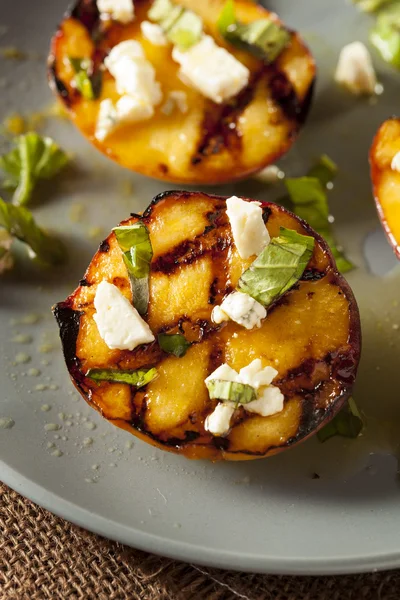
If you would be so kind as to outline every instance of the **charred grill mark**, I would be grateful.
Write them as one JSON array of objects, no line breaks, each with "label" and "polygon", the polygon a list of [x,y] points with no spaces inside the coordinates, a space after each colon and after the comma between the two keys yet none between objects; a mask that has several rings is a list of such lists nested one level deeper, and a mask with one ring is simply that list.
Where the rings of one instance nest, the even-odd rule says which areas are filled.
[{"label": "charred grill mark", "polygon": [[314,87],[314,81],[310,86],[306,96],[303,101],[299,100],[293,85],[284,72],[278,69],[277,63],[269,66],[269,70],[271,74],[269,82],[272,98],[280,107],[283,113],[288,120],[293,121],[299,125],[303,124],[308,114]]},{"label": "charred grill mark", "polygon": [[267,207],[263,207],[262,212],[262,217],[265,225],[266,224],[267,224],[272,212],[271,208]]},{"label": "charred grill mark", "polygon": [[88,287],[92,286],[92,283],[90,282],[85,278],[79,281],[79,285],[83,287]]},{"label": "charred grill mark", "polygon": [[301,281],[317,281],[321,279],[326,275],[326,271],[320,271],[314,268],[310,268],[305,270],[301,278]]},{"label": "charred grill mark", "polygon": [[77,20],[82,23],[92,37],[98,34],[98,32],[100,21],[100,16],[98,8],[95,0],[79,0],[75,5],[70,12],[68,16]]},{"label": "charred grill mark", "polygon": [[64,356],[68,370],[77,382],[82,383],[83,376],[80,372],[80,362],[76,355],[76,346],[79,333],[81,316],[85,313],[73,310],[67,302],[63,302],[53,306],[53,313],[54,315],[60,330],[60,335]]},{"label": "charred grill mark", "polygon": [[218,284],[219,280],[218,277],[215,277],[212,282],[210,287],[208,303],[212,305],[215,304],[215,299],[218,292]]},{"label": "charred grill mark", "polygon": [[103,240],[100,244],[99,248],[99,252],[106,253],[110,250],[110,245],[108,241],[109,240]]},{"label": "charred grill mark", "polygon": [[62,80],[58,78],[57,71],[56,63],[55,58],[49,65],[48,69],[48,73],[49,79],[51,85],[55,90],[57,94],[62,100],[68,109],[72,105],[72,98],[67,87],[65,85]]},{"label": "charred grill mark", "polygon": [[212,439],[212,443],[217,449],[226,451],[229,449],[230,443],[229,439],[227,438],[217,437],[213,437]]},{"label": "charred grill mark", "polygon": [[252,75],[251,80],[246,88],[239,93],[232,101],[220,106],[212,103],[205,112],[202,128],[202,136],[197,146],[197,149],[191,160],[192,165],[199,164],[204,158],[220,152],[225,149],[235,152],[241,150],[241,138],[240,133],[237,128],[237,122],[239,117],[245,109],[252,101],[257,83],[263,72],[263,69]]}]

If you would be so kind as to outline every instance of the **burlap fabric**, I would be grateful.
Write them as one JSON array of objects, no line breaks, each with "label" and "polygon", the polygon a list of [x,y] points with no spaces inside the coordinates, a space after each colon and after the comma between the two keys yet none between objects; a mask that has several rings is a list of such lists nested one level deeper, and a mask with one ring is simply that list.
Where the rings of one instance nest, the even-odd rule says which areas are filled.
[{"label": "burlap fabric", "polygon": [[0,524],[1,530],[0,553],[0,600],[228,600],[361,600],[365,599],[390,600],[400,600],[400,571],[386,573],[339,577],[284,577],[243,574],[199,567],[161,558],[131,549],[89,533],[56,517],[4,486],[0,485]]}]

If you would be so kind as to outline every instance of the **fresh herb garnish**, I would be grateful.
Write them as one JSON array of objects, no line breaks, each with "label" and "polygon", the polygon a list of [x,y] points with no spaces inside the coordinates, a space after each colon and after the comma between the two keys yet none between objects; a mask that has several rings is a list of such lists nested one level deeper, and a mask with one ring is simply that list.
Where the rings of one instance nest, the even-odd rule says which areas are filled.
[{"label": "fresh herb garnish", "polygon": [[158,342],[160,347],[163,351],[167,353],[172,354],[179,358],[184,356],[191,345],[182,334],[158,334]]},{"label": "fresh herb garnish", "polygon": [[360,10],[376,13],[377,16],[375,24],[370,33],[370,40],[372,44],[378,51],[384,60],[396,68],[400,69],[400,6],[399,2],[393,2],[393,0],[353,0]]},{"label": "fresh herb garnish", "polygon": [[266,64],[270,64],[276,60],[286,47],[290,41],[291,37],[287,29],[283,27],[270,18],[260,19],[247,24],[244,24],[236,20],[234,0],[227,0],[217,22],[218,28],[222,36],[228,41],[234,45],[243,48],[260,59]]},{"label": "fresh herb garnish", "polygon": [[251,265],[242,275],[239,281],[238,290],[248,294],[266,307],[276,300],[292,287],[301,277],[312,255],[314,246],[314,238],[300,234],[295,231],[281,227],[279,236],[272,239]]},{"label": "fresh herb garnish", "polygon": [[347,405],[325,426],[317,432],[317,437],[320,442],[324,442],[335,436],[340,436],[350,438],[357,438],[360,434],[364,426],[361,414],[359,411],[353,398],[350,398]]},{"label": "fresh herb garnish", "polygon": [[169,0],[155,0],[148,13],[149,19],[157,23],[163,30],[168,40],[177,46],[182,50],[188,49],[199,41],[203,32],[203,24],[201,18],[193,12],[175,4]]},{"label": "fresh herb garnish", "polygon": [[34,132],[30,132],[18,137],[15,142],[15,148],[8,153],[0,157],[0,168],[7,174],[7,178],[2,182],[3,187],[14,190],[13,200],[14,204],[23,205],[27,204],[31,198],[34,189],[36,184],[39,179],[49,179],[55,176],[68,162],[68,157],[50,137],[43,137]]},{"label": "fresh herb garnish", "polygon": [[93,73],[93,61],[89,59],[85,58],[69,57],[70,63],[75,73],[73,80],[75,86],[81,94],[86,100],[93,100],[99,97],[101,89],[101,72]]},{"label": "fresh herb garnish", "polygon": [[209,392],[210,399],[218,399],[222,401],[229,401],[237,405],[242,404],[247,404],[257,399],[257,395],[256,390],[250,385],[241,383],[216,379],[206,381],[206,385]]},{"label": "fresh herb garnish", "polygon": [[149,300],[149,281],[150,264],[153,254],[152,247],[147,227],[142,222],[137,222],[132,225],[126,226],[120,226],[113,229],[122,252],[124,261],[129,273],[133,297],[133,303],[135,307],[141,315],[146,314]]},{"label": "fresh herb garnish", "polygon": [[63,244],[57,239],[52,237],[39,227],[36,223],[32,215],[26,208],[7,203],[0,198],[0,227],[2,227],[13,237],[26,244],[29,248],[31,256],[38,259],[41,263],[46,264],[55,265],[63,263],[66,257],[66,252]]},{"label": "fresh herb garnish", "polygon": [[88,370],[85,376],[97,382],[104,381],[115,383],[124,383],[135,386],[137,388],[145,386],[156,378],[158,373],[156,368],[142,369],[133,371],[113,369],[98,369],[94,368]]},{"label": "fresh herb garnish", "polygon": [[370,33],[370,41],[379,52],[384,60],[396,68],[400,69],[400,4],[394,3],[383,10],[379,13],[375,25]]},{"label": "fresh herb garnish", "polygon": [[334,179],[336,172],[336,167],[332,161],[327,157],[323,156],[317,165],[311,169],[308,176],[297,178],[286,178],[285,183],[288,190],[292,209],[296,215],[302,218],[310,224],[325,240],[328,244],[336,261],[337,266],[340,272],[344,273],[353,269],[354,265],[349,261],[338,247],[333,232],[326,190],[326,186]]}]

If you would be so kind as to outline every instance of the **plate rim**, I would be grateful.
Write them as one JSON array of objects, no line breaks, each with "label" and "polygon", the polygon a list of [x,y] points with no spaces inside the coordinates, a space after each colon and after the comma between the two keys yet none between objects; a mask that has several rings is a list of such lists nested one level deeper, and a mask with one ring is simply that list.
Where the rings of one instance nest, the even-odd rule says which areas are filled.
[{"label": "plate rim", "polygon": [[238,552],[220,550],[159,536],[117,523],[90,511],[72,502],[36,483],[1,460],[0,465],[1,480],[10,488],[55,515],[83,529],[110,540],[121,543],[130,547],[164,557],[212,568],[242,572],[271,575],[306,576],[322,576],[345,575],[392,570],[400,567],[400,551],[369,555],[330,559],[320,558],[316,560],[294,558],[280,559],[249,554],[242,555]]}]

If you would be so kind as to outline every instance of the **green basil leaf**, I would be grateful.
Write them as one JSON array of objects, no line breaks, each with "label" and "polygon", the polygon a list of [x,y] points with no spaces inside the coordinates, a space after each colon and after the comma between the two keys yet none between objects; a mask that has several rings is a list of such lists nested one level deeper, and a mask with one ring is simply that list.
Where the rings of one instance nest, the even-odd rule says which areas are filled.
[{"label": "green basil leaf", "polygon": [[350,271],[354,266],[344,255],[342,251],[338,248],[335,240],[330,219],[328,201],[326,192],[321,182],[325,182],[329,175],[325,168],[320,164],[316,172],[320,174],[321,179],[309,176],[297,178],[287,178],[285,182],[295,214],[304,220],[323,237],[330,247],[336,261],[338,269],[343,273]]},{"label": "green basil leaf", "polygon": [[251,265],[242,275],[239,281],[238,290],[248,294],[266,307],[276,300],[292,287],[301,277],[312,255],[314,244],[314,238],[302,235],[292,230],[281,227],[279,236],[272,239]]},{"label": "green basil leaf", "polygon": [[380,9],[384,6],[393,1],[391,0],[353,0],[353,3],[357,5],[359,9],[365,12],[374,12]]},{"label": "green basil leaf", "polygon": [[98,98],[101,88],[101,73],[99,72],[93,73],[93,64],[92,60],[82,58],[68,57],[75,74],[73,81],[76,87],[83,97],[88,100],[92,100]]},{"label": "green basil leaf", "polygon": [[149,281],[150,265],[153,254],[152,246],[147,228],[143,223],[139,222],[132,225],[126,226],[120,226],[113,229],[119,245],[123,254],[123,258],[129,274],[133,297],[133,303],[135,307],[141,315],[146,314],[149,300]]},{"label": "green basil leaf", "polygon": [[370,31],[370,41],[379,52],[384,60],[395,67],[400,69],[400,4],[394,3],[386,9],[381,11],[378,15],[375,27]]},{"label": "green basil leaf", "polygon": [[177,46],[182,50],[186,50],[198,42],[202,36],[203,30],[203,23],[201,18],[193,12],[175,4],[169,0],[155,0],[148,14],[149,19],[157,23],[163,30],[168,40]]},{"label": "green basil leaf", "polygon": [[323,187],[327,187],[328,184],[333,182],[337,175],[338,170],[337,166],[330,157],[324,154],[319,159],[317,163],[308,171],[307,176],[311,178],[315,178],[319,180]]},{"label": "green basil leaf", "polygon": [[38,179],[49,179],[53,177],[67,164],[69,159],[64,151],[49,137],[43,137],[34,132],[30,132],[26,134],[18,137],[15,142],[16,146],[12,151],[0,157],[0,167],[8,176],[5,182],[6,185],[15,189],[13,200],[15,204],[23,205],[28,203],[31,197]]},{"label": "green basil leaf", "polygon": [[172,354],[179,358],[184,356],[191,345],[182,334],[158,334],[158,342],[160,347],[163,351],[167,353]]},{"label": "green basil leaf", "polygon": [[224,38],[234,45],[244,49],[264,61],[265,64],[271,64],[277,59],[290,42],[291,36],[287,29],[269,18],[260,19],[247,24],[244,24],[236,20],[234,4],[232,0],[227,1],[218,19],[217,24],[219,31]]},{"label": "green basil leaf", "polygon": [[353,398],[350,398],[347,405],[326,425],[317,432],[317,438],[322,443],[335,436],[340,436],[350,438],[357,438],[360,434],[364,426],[362,417]]},{"label": "green basil leaf", "polygon": [[0,198],[0,227],[3,227],[10,235],[24,243],[30,248],[32,254],[41,262],[45,264],[56,265],[65,262],[66,252],[63,244],[58,240],[49,235],[37,225],[32,215],[26,208],[7,203]]},{"label": "green basil leaf", "polygon": [[97,382],[105,381],[115,383],[125,383],[136,387],[137,388],[143,387],[152,381],[157,377],[158,373],[156,368],[146,369],[148,370],[142,369],[134,371],[113,369],[98,369],[94,368],[88,370],[85,376]]},{"label": "green basil leaf", "polygon": [[206,385],[211,399],[218,399],[222,401],[229,401],[238,405],[241,404],[246,404],[257,399],[256,391],[251,385],[234,382],[217,379],[206,381]]}]

